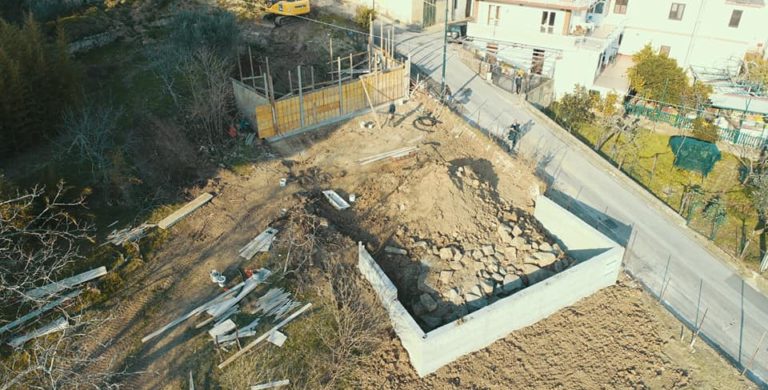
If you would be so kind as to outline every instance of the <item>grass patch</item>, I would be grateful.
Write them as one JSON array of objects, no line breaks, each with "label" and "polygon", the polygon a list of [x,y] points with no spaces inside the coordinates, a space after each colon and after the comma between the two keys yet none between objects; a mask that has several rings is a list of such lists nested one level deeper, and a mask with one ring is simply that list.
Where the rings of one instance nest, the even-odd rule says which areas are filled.
[{"label": "grass patch", "polygon": [[[683,198],[690,187],[696,185],[703,189],[705,203],[714,197],[719,197],[724,200],[727,211],[726,221],[719,227],[715,236],[714,243],[726,252],[738,257],[751,237],[752,239],[743,258],[750,267],[755,268],[761,257],[760,247],[755,242],[758,237],[752,238],[752,233],[759,222],[746,189],[739,181],[740,163],[735,156],[721,151],[722,159],[716,163],[709,175],[705,177],[696,172],[685,171],[674,166],[675,154],[668,145],[670,136],[659,134],[647,129],[640,129],[639,135],[635,139],[633,145],[629,145],[628,140],[614,137],[603,145],[598,152],[605,158],[617,166],[621,165],[621,170],[681,215],[685,216],[685,210],[681,210]],[[699,207],[691,216],[689,227],[707,237],[711,237],[713,226]],[[578,129],[577,137],[593,148],[603,130],[598,126],[591,124]]]}]

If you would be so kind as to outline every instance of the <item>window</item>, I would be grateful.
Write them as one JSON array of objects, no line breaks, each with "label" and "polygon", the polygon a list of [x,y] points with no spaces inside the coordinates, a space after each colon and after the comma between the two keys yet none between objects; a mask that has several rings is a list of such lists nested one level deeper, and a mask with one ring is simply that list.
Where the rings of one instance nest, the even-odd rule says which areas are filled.
[{"label": "window", "polygon": [[671,47],[670,46],[662,45],[659,50],[659,54],[662,55],[666,56],[668,57],[670,53],[671,49]]},{"label": "window", "polygon": [[554,28],[556,16],[556,13],[552,11],[543,11],[541,21],[540,32],[552,34],[554,32]]},{"label": "window", "polygon": [[685,4],[676,3],[672,3],[669,14],[669,19],[672,20],[682,20],[685,8]]},{"label": "window", "polygon": [[735,28],[739,28],[740,21],[743,11],[739,10],[733,10],[730,20],[729,25],[729,27]]},{"label": "window", "polygon": [[488,19],[487,24],[491,26],[498,26],[500,18],[500,6],[496,5],[489,5],[488,14]]},{"label": "window", "polygon": [[614,11],[612,11],[616,14],[626,14],[627,10],[627,8],[628,0],[616,0],[614,7]]}]

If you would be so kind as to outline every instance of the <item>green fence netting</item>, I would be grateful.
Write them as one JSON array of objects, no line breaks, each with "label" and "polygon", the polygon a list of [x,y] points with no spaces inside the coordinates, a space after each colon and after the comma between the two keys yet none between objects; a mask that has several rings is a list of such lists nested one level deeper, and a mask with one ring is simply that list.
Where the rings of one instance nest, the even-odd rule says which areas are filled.
[{"label": "green fence netting", "polygon": [[708,175],[714,167],[715,163],[721,159],[721,153],[715,144],[689,137],[677,136],[672,136],[668,143],[675,156],[674,165],[679,168],[691,171],[698,171],[704,176]]}]

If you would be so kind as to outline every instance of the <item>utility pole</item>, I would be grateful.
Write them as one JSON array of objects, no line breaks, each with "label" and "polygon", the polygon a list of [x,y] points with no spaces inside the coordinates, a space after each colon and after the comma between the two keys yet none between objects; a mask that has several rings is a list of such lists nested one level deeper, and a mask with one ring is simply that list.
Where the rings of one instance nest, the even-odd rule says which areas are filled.
[{"label": "utility pole", "polygon": [[447,38],[448,16],[448,0],[444,0],[445,6],[444,32],[443,35],[444,40],[443,51],[442,74],[441,81],[441,100],[445,100],[446,84],[446,75],[447,53]]}]

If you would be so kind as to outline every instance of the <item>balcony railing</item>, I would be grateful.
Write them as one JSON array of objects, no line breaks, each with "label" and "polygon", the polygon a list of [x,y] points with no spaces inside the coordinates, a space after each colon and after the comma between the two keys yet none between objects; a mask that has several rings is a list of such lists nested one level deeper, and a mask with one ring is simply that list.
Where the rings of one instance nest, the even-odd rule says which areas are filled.
[{"label": "balcony railing", "polygon": [[515,43],[522,43],[528,45],[554,49],[567,50],[576,48],[599,51],[604,50],[617,35],[620,31],[620,28],[615,26],[611,28],[609,32],[604,31],[609,27],[602,27],[599,35],[596,34],[597,30],[588,35],[580,36],[551,34],[536,32],[522,32],[503,26],[493,26],[485,24],[470,22],[468,25],[467,35],[476,39]]}]

